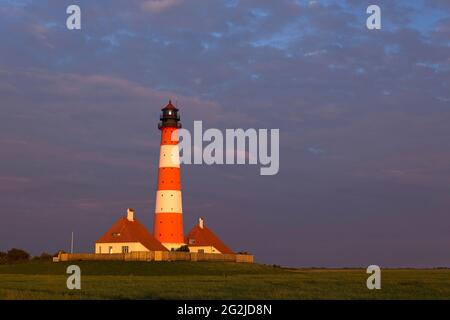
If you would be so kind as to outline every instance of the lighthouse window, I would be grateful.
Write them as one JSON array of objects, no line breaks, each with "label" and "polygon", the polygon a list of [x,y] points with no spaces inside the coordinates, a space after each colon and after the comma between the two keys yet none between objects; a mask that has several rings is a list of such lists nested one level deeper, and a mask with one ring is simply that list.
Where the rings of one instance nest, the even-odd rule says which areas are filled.
[{"label": "lighthouse window", "polygon": [[168,115],[172,115],[172,111],[168,111]]}]

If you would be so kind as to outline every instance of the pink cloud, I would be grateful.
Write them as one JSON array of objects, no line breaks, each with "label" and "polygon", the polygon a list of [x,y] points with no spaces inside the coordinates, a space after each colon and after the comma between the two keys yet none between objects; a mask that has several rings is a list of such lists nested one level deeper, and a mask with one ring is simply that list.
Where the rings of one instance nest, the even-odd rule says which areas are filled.
[{"label": "pink cloud", "polygon": [[177,5],[181,4],[182,0],[147,0],[142,3],[142,7],[144,10],[156,13],[164,11],[173,7]]},{"label": "pink cloud", "polygon": [[[89,75],[70,73],[53,73],[39,69],[28,69],[24,70],[1,70],[0,75],[0,84],[4,82],[20,82],[25,84],[16,90],[8,86],[0,87],[13,101],[17,100],[23,105],[23,98],[27,96],[38,95],[46,97],[46,109],[59,114],[65,110],[89,111],[96,110],[100,112],[124,109],[134,106],[147,106],[156,110],[163,107],[171,98],[181,109],[182,123],[187,124],[195,120],[204,120],[207,126],[213,126],[219,123],[233,124],[237,122],[246,124],[250,127],[258,126],[256,118],[247,116],[243,118],[240,112],[229,110],[215,101],[204,99],[200,97],[183,95],[173,91],[154,89],[137,82],[120,77],[102,74],[93,74]],[[29,88],[33,88],[31,93]]]},{"label": "pink cloud", "polygon": [[32,181],[30,178],[17,176],[0,176],[0,191],[4,192],[9,191],[13,191],[17,192],[24,189],[24,188],[29,186]]}]

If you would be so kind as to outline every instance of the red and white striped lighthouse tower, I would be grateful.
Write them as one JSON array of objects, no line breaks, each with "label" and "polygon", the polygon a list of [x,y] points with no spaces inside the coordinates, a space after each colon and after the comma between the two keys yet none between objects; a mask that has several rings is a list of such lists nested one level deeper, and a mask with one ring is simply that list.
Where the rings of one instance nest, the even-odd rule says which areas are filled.
[{"label": "red and white striped lighthouse tower", "polygon": [[158,181],[156,200],[154,226],[154,237],[164,245],[169,250],[176,249],[184,245],[182,203],[179,154],[178,141],[178,135],[175,131],[181,127],[180,118],[178,114],[178,109],[170,102],[163,108],[158,127],[161,131],[160,155]]}]

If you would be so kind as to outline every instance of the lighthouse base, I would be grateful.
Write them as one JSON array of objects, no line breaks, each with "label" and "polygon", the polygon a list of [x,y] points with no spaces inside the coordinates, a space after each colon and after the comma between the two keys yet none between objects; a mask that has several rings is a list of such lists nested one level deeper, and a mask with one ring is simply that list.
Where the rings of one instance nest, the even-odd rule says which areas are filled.
[{"label": "lighthouse base", "polygon": [[183,243],[162,243],[162,245],[168,249],[170,251],[174,251],[187,244]]}]

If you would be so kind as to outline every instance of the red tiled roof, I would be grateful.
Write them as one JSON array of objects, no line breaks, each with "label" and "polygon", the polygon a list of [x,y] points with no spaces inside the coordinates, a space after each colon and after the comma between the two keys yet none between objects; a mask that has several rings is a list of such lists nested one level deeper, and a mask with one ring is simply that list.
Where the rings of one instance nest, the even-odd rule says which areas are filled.
[{"label": "red tiled roof", "polygon": [[156,239],[150,234],[144,226],[138,220],[130,221],[126,217],[122,217],[95,243],[110,243],[133,242],[139,242],[149,250],[152,251],[167,251],[167,249]]},{"label": "red tiled roof", "polygon": [[[212,246],[224,254],[231,254],[234,252],[230,248],[223,243],[211,230],[204,225],[202,229],[199,225],[195,225],[197,226],[193,227],[186,237],[185,240],[186,243],[191,246]],[[190,239],[195,239],[195,244],[189,244]]]}]

